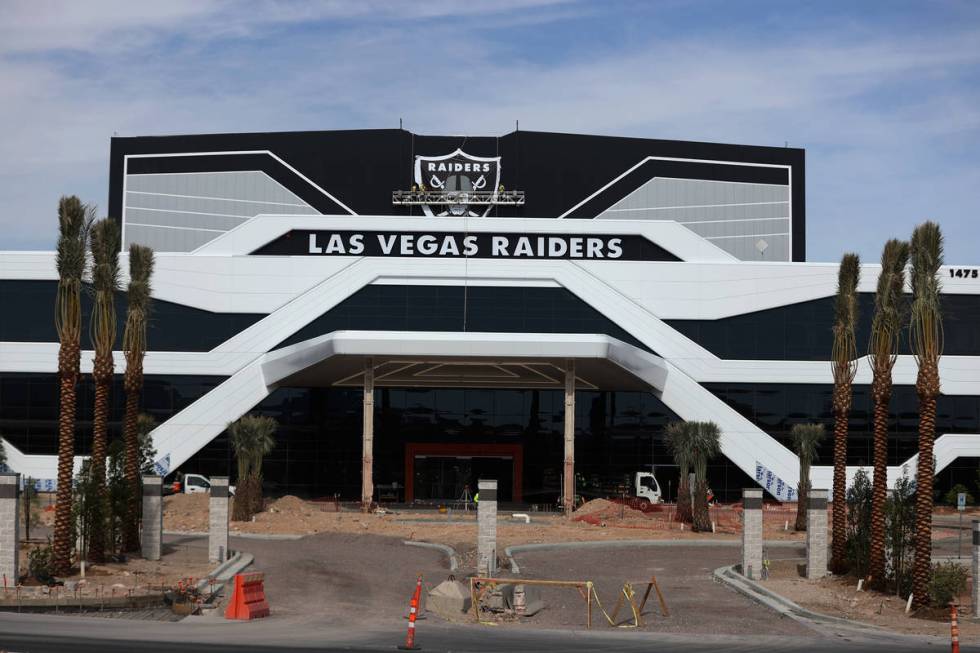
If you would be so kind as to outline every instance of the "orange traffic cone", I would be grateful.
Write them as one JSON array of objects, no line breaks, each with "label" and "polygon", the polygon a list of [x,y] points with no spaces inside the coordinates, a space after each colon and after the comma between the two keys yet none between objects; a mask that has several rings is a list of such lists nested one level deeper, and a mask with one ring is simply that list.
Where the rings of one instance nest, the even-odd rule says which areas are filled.
[{"label": "orange traffic cone", "polygon": [[408,627],[405,645],[396,647],[401,650],[421,650],[415,644],[415,624],[421,595],[422,583],[422,575],[418,574],[417,583],[411,600]]}]

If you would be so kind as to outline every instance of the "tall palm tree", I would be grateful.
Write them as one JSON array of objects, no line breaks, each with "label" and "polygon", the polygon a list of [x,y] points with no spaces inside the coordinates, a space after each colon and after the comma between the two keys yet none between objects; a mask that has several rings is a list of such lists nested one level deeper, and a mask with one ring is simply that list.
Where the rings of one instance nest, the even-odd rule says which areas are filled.
[{"label": "tall palm tree", "polygon": [[916,530],[912,590],[915,606],[925,606],[929,601],[928,588],[931,573],[933,489],[934,460],[933,451],[935,435],[936,404],[940,389],[939,362],[943,348],[943,330],[940,300],[940,283],[939,270],[943,263],[943,239],[939,226],[928,220],[914,229],[910,247],[912,299],[910,327],[910,342],[918,367],[916,386],[919,402],[919,440],[916,497]]},{"label": "tall palm tree", "polygon": [[75,196],[61,197],[58,210],[59,228],[56,262],[59,279],[56,302],[55,321],[60,343],[58,361],[60,396],[58,451],[58,477],[53,548],[53,568],[55,574],[67,574],[71,567],[71,525],[76,404],[76,388],[79,375],[81,344],[81,299],[82,279],[86,266],[86,244],[93,211]]},{"label": "tall palm tree", "polygon": [[817,446],[825,437],[825,428],[823,424],[794,424],[790,433],[794,450],[798,456],[800,468],[800,479],[798,487],[798,497],[797,514],[795,527],[797,531],[806,531],[806,516],[808,495],[811,488],[810,475],[810,470],[812,463],[817,457]]},{"label": "tall palm tree", "polygon": [[95,354],[92,373],[95,389],[93,428],[93,439],[90,470],[96,497],[96,506],[92,513],[97,525],[92,530],[88,551],[90,560],[94,562],[105,562],[105,530],[97,523],[105,516],[102,508],[108,500],[106,484],[106,459],[109,400],[114,371],[113,350],[116,339],[116,322],[115,295],[119,288],[119,271],[118,262],[120,246],[119,226],[114,220],[106,218],[93,225],[90,238],[90,248],[92,255],[92,280],[94,295],[94,302],[89,331],[90,337]]},{"label": "tall palm tree", "polygon": [[695,484],[692,503],[692,530],[696,532],[710,532],[712,528],[707,499],[708,488],[707,481],[707,462],[720,453],[720,429],[714,422],[690,422],[690,464],[695,476]]},{"label": "tall palm tree", "polygon": [[665,429],[665,441],[679,469],[680,476],[678,484],[677,505],[676,517],[678,521],[690,523],[692,518],[691,505],[691,490],[689,481],[690,463],[690,429],[687,422],[670,422]]},{"label": "tall palm tree", "polygon": [[904,300],[905,268],[908,262],[909,248],[908,242],[892,239],[885,244],[881,260],[881,269],[877,285],[868,354],[873,376],[871,388],[873,403],[873,467],[869,561],[869,573],[873,587],[882,588],[885,581],[885,506],[887,490],[887,458],[889,407],[892,391],[892,371],[897,358],[898,347],[904,316]]},{"label": "tall palm tree", "polygon": [[860,276],[860,263],[857,254],[848,253],[843,256],[839,269],[833,332],[832,368],[834,381],[832,408],[834,414],[832,552],[830,567],[835,573],[842,573],[846,566],[846,473],[849,415],[852,403],[852,385],[857,369],[857,355],[855,329],[858,318],[857,288]]},{"label": "tall palm tree", "polygon": [[277,422],[268,416],[246,415],[228,425],[229,438],[236,457],[238,475],[236,494],[233,509],[233,520],[238,521],[247,521],[262,508],[262,461],[275,445],[274,435],[277,428]]},{"label": "tall palm tree", "polygon": [[124,461],[124,475],[128,492],[126,521],[123,526],[123,550],[128,551],[138,551],[140,547],[139,537],[140,495],[140,471],[138,429],[139,400],[143,382],[143,360],[147,345],[147,326],[151,296],[151,280],[154,262],[152,249],[134,243],[129,250],[129,282],[127,292],[128,302],[123,344],[127,365],[124,378],[124,388],[126,396],[123,432],[125,450]]}]

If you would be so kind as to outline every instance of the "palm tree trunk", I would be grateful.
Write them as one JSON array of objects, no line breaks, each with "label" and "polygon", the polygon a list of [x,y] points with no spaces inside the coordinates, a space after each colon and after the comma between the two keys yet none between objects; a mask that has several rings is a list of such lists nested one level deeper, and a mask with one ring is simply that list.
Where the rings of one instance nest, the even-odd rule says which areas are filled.
[{"label": "palm tree trunk", "polygon": [[139,393],[142,382],[142,371],[139,365],[140,369],[127,368],[125,388],[126,395],[124,425],[124,475],[127,491],[127,509],[123,529],[123,549],[127,552],[136,552],[140,551],[139,533],[140,507],[139,451],[137,425],[137,419],[139,407]]},{"label": "palm tree trunk", "polygon": [[916,525],[915,552],[912,579],[913,606],[921,607],[928,605],[929,600],[928,591],[932,565],[932,527],[934,458],[933,449],[935,437],[936,403],[940,385],[937,359],[923,359],[920,364],[919,373],[916,386],[919,397],[919,440],[918,467],[916,477]]},{"label": "palm tree trunk", "polygon": [[689,480],[689,475],[685,470],[681,470],[681,473],[678,485],[677,504],[676,517],[677,521],[688,523],[692,522],[691,490]]},{"label": "palm tree trunk", "polygon": [[876,370],[872,390],[874,404],[873,411],[873,473],[872,486],[869,561],[870,585],[878,589],[883,589],[886,577],[885,548],[885,508],[887,480],[888,406],[891,394],[890,383],[890,373],[883,370]]},{"label": "palm tree trunk", "polygon": [[840,384],[835,387],[833,401],[835,421],[834,426],[834,455],[832,518],[832,552],[830,568],[833,573],[840,574],[846,570],[846,483],[847,444],[849,427],[849,416],[852,400],[851,384]]},{"label": "palm tree trunk", "polygon": [[794,529],[797,531],[807,531],[807,507],[810,483],[808,479],[805,480],[801,478],[798,488],[798,500],[796,520]]},{"label": "palm tree trunk", "polygon": [[92,562],[100,563],[105,561],[105,546],[106,542],[105,521],[106,517],[104,508],[108,501],[108,493],[106,485],[106,458],[109,403],[113,374],[113,364],[111,351],[108,356],[97,354],[94,362],[93,377],[95,384],[95,394],[93,424],[93,439],[91,459],[91,472],[95,486],[94,498],[98,503],[97,509],[92,512],[97,522],[93,524],[88,548],[89,558]]},{"label": "palm tree trunk", "polygon": [[68,575],[72,565],[71,557],[72,547],[71,536],[72,488],[76,405],[76,394],[80,356],[80,345],[76,342],[63,342],[59,348],[60,407],[59,420],[57,488],[53,550],[53,572],[58,575]]}]

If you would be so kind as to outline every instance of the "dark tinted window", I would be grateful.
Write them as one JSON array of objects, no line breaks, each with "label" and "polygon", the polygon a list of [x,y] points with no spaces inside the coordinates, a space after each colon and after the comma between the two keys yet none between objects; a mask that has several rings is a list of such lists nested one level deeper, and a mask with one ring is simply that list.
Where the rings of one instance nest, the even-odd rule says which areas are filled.
[{"label": "dark tinted window", "polygon": [[[831,353],[834,298],[829,297],[716,320],[665,320],[666,323],[720,358],[738,360],[829,360]],[[980,356],[980,295],[950,295],[942,295],[945,355]],[[860,298],[860,316],[856,336],[859,355],[866,354],[874,308],[874,293],[861,293]],[[907,332],[903,332],[900,347],[900,353],[910,353]]]},{"label": "dark tinted window", "polygon": [[[53,455],[57,453],[57,424],[59,409],[59,389],[56,374],[12,373],[0,373],[0,433],[23,453]],[[141,411],[151,415],[161,423],[218,385],[225,377],[203,376],[176,376],[146,375],[140,399]],[[94,389],[90,376],[84,374],[77,387],[76,432],[75,455],[86,455],[90,453],[93,415]],[[109,439],[119,437],[124,411],[124,394],[121,375],[116,375],[110,396]]]},{"label": "dark tinted window", "polygon": [[[796,423],[823,423],[827,430],[827,437],[819,448],[817,464],[832,464],[832,434],[834,422],[831,402],[832,386],[821,384],[787,384],[705,383],[705,387],[769,434],[791,449],[790,430]],[[901,464],[917,452],[918,401],[914,386],[893,386],[889,425],[889,465]],[[867,385],[855,385],[849,423],[848,464],[867,465],[872,463],[872,399]],[[939,396],[937,408],[937,433],[980,433],[980,396],[946,396]]]},{"label": "dark tinted window", "polygon": [[[208,351],[263,318],[263,314],[215,313],[156,299],[152,301],[148,333],[148,345],[150,351]],[[0,280],[0,304],[15,310],[5,310],[0,320],[0,342],[57,342],[58,338],[54,323],[54,309],[58,282],[45,280]],[[82,348],[91,348],[88,330],[93,301],[87,286],[82,295]],[[117,326],[117,349],[121,348],[127,302],[125,292],[119,292],[116,298]]]},{"label": "dark tinted window", "polygon": [[589,333],[606,334],[643,349],[649,349],[623,329],[564,288],[460,286],[369,285],[361,289],[276,346],[279,348],[339,330],[467,331],[472,332],[540,333]]}]

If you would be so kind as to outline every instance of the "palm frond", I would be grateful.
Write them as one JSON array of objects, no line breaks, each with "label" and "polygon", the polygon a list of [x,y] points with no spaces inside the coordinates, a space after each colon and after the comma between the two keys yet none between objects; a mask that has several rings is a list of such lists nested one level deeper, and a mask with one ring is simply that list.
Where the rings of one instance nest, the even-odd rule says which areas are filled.
[{"label": "palm frond", "polygon": [[942,352],[943,342],[942,314],[940,300],[941,284],[939,270],[944,261],[943,248],[943,238],[939,227],[935,222],[928,221],[916,227],[913,233],[910,250],[911,270],[911,281],[913,296],[911,311],[910,336],[913,352],[920,363],[923,358],[938,359]]},{"label": "palm frond", "polygon": [[93,218],[93,209],[83,203],[75,196],[60,198],[58,211],[59,231],[56,253],[56,266],[59,278],[56,300],[55,319],[56,329],[62,342],[77,342],[81,332],[81,300],[82,279],[87,264],[86,247],[89,229]]},{"label": "palm frond", "polygon": [[94,295],[94,306],[91,317],[90,336],[95,351],[110,351],[114,345],[116,336],[115,294],[120,288],[119,271],[120,234],[118,224],[109,217],[95,223],[91,229],[90,240],[90,248],[92,256],[92,283]]},{"label": "palm frond", "polygon": [[127,290],[128,303],[127,316],[123,340],[123,347],[127,355],[141,358],[146,349],[146,338],[147,326],[150,310],[151,288],[151,280],[154,264],[153,251],[148,247],[135,244],[130,246],[129,255],[130,278]]},{"label": "palm frond", "polygon": [[837,293],[835,301],[835,317],[833,329],[834,338],[833,343],[832,360],[835,383],[848,383],[853,381],[857,368],[857,355],[855,331],[859,313],[857,289],[860,278],[860,263],[858,255],[847,252],[842,258],[839,268]]},{"label": "palm frond", "polygon": [[811,462],[817,459],[817,447],[824,439],[826,435],[824,424],[794,424],[791,430],[790,434],[794,450],[799,458],[802,466],[808,469]]},{"label": "palm frond", "polygon": [[881,266],[875,297],[875,311],[873,316],[868,353],[872,366],[890,369],[895,363],[902,326],[906,310],[904,294],[905,272],[910,253],[910,248],[907,242],[892,238],[886,243],[882,253]]}]

